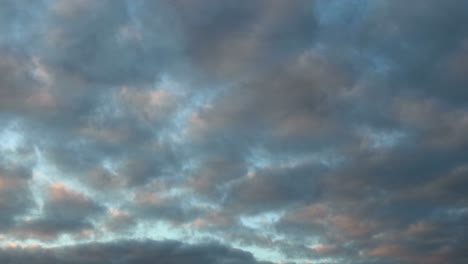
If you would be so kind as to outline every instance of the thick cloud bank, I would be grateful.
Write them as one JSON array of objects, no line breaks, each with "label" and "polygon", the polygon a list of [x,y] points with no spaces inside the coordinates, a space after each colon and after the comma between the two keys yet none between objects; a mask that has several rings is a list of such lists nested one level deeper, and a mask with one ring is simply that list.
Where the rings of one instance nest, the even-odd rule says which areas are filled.
[{"label": "thick cloud bank", "polygon": [[0,261],[7,264],[14,263],[40,263],[83,264],[95,264],[110,263],[129,264],[133,263],[148,264],[166,263],[171,264],[199,263],[216,264],[268,264],[268,263],[255,261],[251,254],[240,250],[232,249],[216,244],[210,244],[190,245],[172,241],[157,242],[151,241],[120,241],[109,243],[93,243],[68,247],[44,249],[45,248],[11,248],[7,250],[0,250]]}]

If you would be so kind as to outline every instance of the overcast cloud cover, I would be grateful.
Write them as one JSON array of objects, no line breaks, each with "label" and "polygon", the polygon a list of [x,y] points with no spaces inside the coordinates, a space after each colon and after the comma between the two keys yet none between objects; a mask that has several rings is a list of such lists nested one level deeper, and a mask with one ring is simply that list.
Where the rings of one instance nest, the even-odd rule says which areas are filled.
[{"label": "overcast cloud cover", "polygon": [[17,264],[62,263],[66,264],[135,263],[183,264],[187,263],[226,264],[292,263],[355,264],[459,264],[468,263],[468,0],[0,0],[0,263]]}]

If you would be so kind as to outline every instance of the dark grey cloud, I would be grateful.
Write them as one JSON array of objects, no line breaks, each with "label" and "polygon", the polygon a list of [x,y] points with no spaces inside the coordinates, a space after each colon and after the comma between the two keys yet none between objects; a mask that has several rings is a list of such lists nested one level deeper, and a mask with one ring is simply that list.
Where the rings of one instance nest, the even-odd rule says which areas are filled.
[{"label": "dark grey cloud", "polygon": [[46,199],[41,210],[41,215],[37,218],[18,223],[13,232],[18,234],[21,237],[29,237],[38,238],[46,240],[51,240],[63,233],[79,233],[85,230],[92,230],[94,227],[91,218],[103,213],[104,207],[100,205],[87,196],[64,185],[59,183],[55,183],[48,187]]},{"label": "dark grey cloud", "polygon": [[[252,80],[244,82],[234,89],[229,90],[215,101],[213,107],[202,111],[198,117],[204,121],[203,126],[194,126],[194,133],[202,133],[202,137],[209,142],[216,142],[217,138],[212,135],[221,135],[228,140],[244,140],[246,144],[254,143],[260,145],[264,142],[270,140],[267,144],[275,145],[285,143],[277,147],[286,147],[290,146],[299,148],[304,145],[314,144],[319,145],[335,138],[339,138],[339,124],[334,115],[336,101],[340,100],[339,96],[347,90],[352,83],[348,72],[313,50],[305,50],[301,55],[288,60],[264,74],[260,74]],[[267,130],[261,129],[265,127],[271,128]]]},{"label": "dark grey cloud", "polygon": [[280,1],[225,1],[221,2],[209,0],[182,1],[170,1],[180,18],[180,22],[186,42],[185,52],[197,67],[202,66],[214,77],[227,78],[238,77],[263,68],[268,68],[270,63],[275,63],[291,56],[299,54],[312,43],[317,24],[314,14],[314,5],[306,1],[295,1],[291,3],[284,3]]},{"label": "dark grey cloud", "polygon": [[28,210],[32,208],[34,204],[31,193],[29,189],[29,182],[31,178],[31,173],[30,169],[7,164],[3,160],[0,164],[0,209],[2,213],[0,217],[0,232],[7,230],[15,224],[15,218],[20,217],[28,212]]},{"label": "dark grey cloud", "polygon": [[141,219],[150,220],[159,220],[168,221],[176,225],[191,222],[199,216],[203,214],[203,210],[193,207],[190,203],[190,198],[183,195],[172,197],[168,197],[159,195],[160,192],[140,191],[134,195],[132,202],[128,207],[132,215]]},{"label": "dark grey cloud", "polygon": [[158,3],[153,10],[159,16],[150,20],[143,14],[140,18],[140,13],[134,14],[132,12],[140,12],[139,4],[128,1],[105,1],[101,2],[85,1],[59,2],[52,5],[51,14],[48,18],[49,29],[42,39],[44,49],[48,52],[47,57],[52,65],[73,75],[77,75],[85,80],[95,84],[117,85],[122,84],[145,83],[155,81],[164,66],[173,62],[168,60],[177,52],[178,40],[165,26],[169,23],[165,19],[164,6]]},{"label": "dark grey cloud", "polygon": [[117,241],[109,243],[92,243],[68,247],[44,249],[45,248],[3,249],[0,252],[0,260],[4,263],[78,263],[83,264],[106,263],[166,263],[170,264],[183,263],[228,263],[232,264],[241,263],[270,263],[256,261],[251,254],[237,249],[233,249],[219,244],[209,244],[191,245],[173,241],[128,241]]},{"label": "dark grey cloud", "polygon": [[294,166],[291,168],[271,168],[260,170],[242,180],[233,186],[228,195],[226,204],[237,203],[234,207],[240,206],[242,212],[248,212],[250,206],[253,211],[263,211],[276,210],[287,207],[289,205],[309,203],[320,196],[321,176],[325,173],[326,169],[323,165],[317,164],[306,164],[304,165]]},{"label": "dark grey cloud", "polygon": [[34,88],[37,84],[28,70],[28,59],[20,54],[16,54],[12,51],[6,50],[2,50],[0,47],[0,59],[1,57],[0,68],[1,71],[0,80],[2,84],[1,97],[2,112],[8,112],[21,110],[28,107],[27,99],[33,95]]}]

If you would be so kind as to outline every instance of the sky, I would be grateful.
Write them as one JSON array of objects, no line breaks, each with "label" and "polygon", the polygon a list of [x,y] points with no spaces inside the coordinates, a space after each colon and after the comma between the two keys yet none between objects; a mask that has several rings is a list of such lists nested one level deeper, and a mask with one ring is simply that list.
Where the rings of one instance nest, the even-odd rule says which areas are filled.
[{"label": "sky", "polygon": [[127,264],[242,264],[468,264],[468,0],[19,0],[0,0],[0,263]]}]

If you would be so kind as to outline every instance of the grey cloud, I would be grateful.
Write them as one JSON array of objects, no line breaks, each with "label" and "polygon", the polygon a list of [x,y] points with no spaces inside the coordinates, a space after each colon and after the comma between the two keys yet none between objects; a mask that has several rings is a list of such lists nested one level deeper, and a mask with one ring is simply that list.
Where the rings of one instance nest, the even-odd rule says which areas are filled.
[{"label": "grey cloud", "polygon": [[83,194],[72,189],[62,184],[56,184],[50,185],[47,191],[47,196],[43,206],[39,217],[17,223],[17,225],[12,231],[22,237],[33,237],[45,240],[56,238],[57,235],[64,233],[78,233],[87,229],[93,229],[91,218],[103,213],[104,207]]},{"label": "grey cloud", "polygon": [[[466,99],[462,86],[464,81],[456,78],[449,78],[451,69],[445,66],[445,61],[455,52],[461,50],[466,37],[466,33],[463,27],[467,18],[462,10],[466,8],[467,1],[416,1],[412,5],[408,5],[402,1],[380,1],[374,2],[364,1],[361,9],[348,18],[351,22],[344,21],[346,16],[338,17],[338,22],[332,23],[324,23],[320,35],[324,45],[332,51],[338,51],[339,56],[344,54],[339,49],[358,54],[356,62],[359,68],[369,71],[366,65],[376,69],[387,69],[386,76],[382,81],[387,82],[392,88],[390,93],[416,94],[460,103]],[[342,31],[346,31],[350,34],[337,34],[338,28]],[[385,87],[387,83],[381,83],[380,87]],[[345,3],[343,8],[347,8]]]},{"label": "grey cloud", "polygon": [[2,163],[0,165],[0,208],[1,212],[0,219],[0,234],[12,227],[15,223],[15,218],[20,217],[28,213],[28,210],[32,208],[34,204],[32,197],[32,194],[29,189],[29,181],[31,178],[31,173],[30,169]]},{"label": "grey cloud", "polygon": [[287,4],[280,1],[225,1],[221,2],[208,0],[204,0],[188,2],[189,1],[171,1],[177,14],[179,14],[183,32],[186,39],[186,52],[194,64],[203,66],[214,77],[238,77],[243,74],[263,68],[268,68],[270,63],[276,62],[298,53],[311,44],[317,24],[313,12],[313,5],[305,1],[297,1]]},{"label": "grey cloud", "polygon": [[42,30],[42,24],[40,23],[41,15],[45,8],[45,1],[33,1],[35,2],[20,0],[18,1],[3,1],[0,5],[0,24],[1,22],[0,30],[1,34],[0,41],[0,47],[13,50],[24,55],[28,54],[34,50],[30,43],[38,38]]},{"label": "grey cloud", "polygon": [[[86,1],[58,1],[52,8],[48,23],[50,28],[42,41],[44,42],[44,48],[48,53],[46,58],[54,66],[64,70],[69,74],[76,75],[91,83],[110,85],[116,85],[151,82],[157,80],[163,65],[171,55],[171,50],[177,46],[177,41],[172,39],[173,35],[164,28],[165,24],[161,17],[155,18],[150,21],[139,21],[139,15],[131,14],[131,5],[139,5],[129,1],[104,1],[100,2]],[[160,9],[163,5],[157,5]]]},{"label": "grey cloud", "polygon": [[159,197],[155,194],[148,193],[138,196],[136,196],[133,204],[128,205],[129,210],[137,219],[154,220],[159,220],[168,221],[176,225],[190,222],[203,213],[203,210],[195,207],[190,203],[190,198],[182,196],[172,197]]},{"label": "grey cloud", "polygon": [[0,93],[2,112],[11,112],[21,110],[28,107],[27,102],[33,94],[34,89],[37,84],[28,70],[28,58],[23,56],[20,54],[16,54],[12,51],[4,50],[0,49],[0,56],[1,60],[0,65],[0,80],[2,87]]},{"label": "grey cloud", "polygon": [[[338,263],[465,263],[465,246],[467,147],[466,73],[468,1],[460,0],[370,1],[317,0],[313,1],[216,1],[212,0],[136,1],[77,1],[7,1],[0,4],[0,106],[2,121],[21,120],[21,133],[30,156],[36,154],[61,177],[81,185],[97,199],[72,194],[58,200],[45,196],[44,217],[26,223],[20,219],[32,206],[28,185],[36,180],[5,165],[0,179],[14,187],[0,189],[0,199],[6,201],[0,219],[3,235],[24,238],[68,233],[72,235],[93,227],[91,218],[98,217],[113,234],[122,234],[140,221],[167,221],[188,226],[195,231],[212,232],[220,239],[245,246],[270,247],[284,255],[284,260],[323,261],[327,257]],[[144,261],[143,255],[151,256],[161,245],[150,242],[95,245],[131,261]],[[277,212],[280,219],[258,229],[244,225],[240,218],[257,216],[270,211]],[[63,249],[62,255],[79,263],[88,263],[77,252],[87,252],[92,246]],[[207,263],[237,263],[237,257],[207,258],[203,253],[200,258]],[[53,251],[38,250],[47,260],[59,262],[65,260]],[[133,252],[134,247],[147,249],[140,258],[127,252]],[[173,244],[167,248],[183,253],[186,247]],[[238,261],[255,263],[249,256],[243,256]],[[34,254],[25,249],[24,263]],[[123,212],[107,210],[102,204],[118,208]],[[164,80],[175,81],[181,87],[173,87]],[[106,262],[113,256],[101,253]],[[151,193],[146,197],[130,196]],[[178,257],[173,263],[186,261]]]},{"label": "grey cloud", "polygon": [[[215,135],[224,135],[228,140],[230,135],[239,140],[245,140],[247,144],[254,142],[264,142],[275,144],[279,142],[286,142],[280,147],[288,147],[289,144],[295,147],[303,145],[324,143],[332,137],[337,138],[339,133],[334,114],[334,106],[340,94],[344,93],[347,86],[352,84],[347,71],[313,50],[309,50],[291,60],[286,61],[278,67],[258,76],[254,79],[246,82],[222,95],[215,101],[213,107],[204,110],[199,113],[199,118],[207,124],[199,128],[195,127],[194,133],[206,133],[201,135],[210,139]],[[261,129],[268,126],[269,130]]]},{"label": "grey cloud", "polygon": [[210,156],[200,162],[200,163],[187,180],[187,184],[201,196],[216,197],[222,200],[226,195],[226,190],[229,184],[230,184],[234,181],[238,180],[245,176],[247,172],[245,161],[239,157],[237,158],[229,156],[221,157],[212,157]]},{"label": "grey cloud", "polygon": [[195,263],[227,263],[231,264],[244,263],[262,263],[266,264],[271,262],[260,262],[255,260],[251,254],[243,251],[216,244],[208,244],[190,245],[172,241],[132,241],[119,241],[108,243],[93,243],[80,245],[69,247],[46,249],[39,248],[35,249],[2,249],[0,252],[0,260],[4,263],[70,263],[83,264],[106,263],[166,263],[170,264]]},{"label": "grey cloud", "polygon": [[140,185],[149,182],[153,179],[164,177],[175,177],[180,170],[181,161],[179,161],[177,154],[170,146],[154,146],[153,150],[134,153],[132,157],[128,157],[127,162],[123,165],[122,169],[117,172],[126,179],[127,185]]},{"label": "grey cloud", "polygon": [[235,208],[239,206],[240,212],[249,212],[249,210],[260,211],[276,210],[282,208],[286,208],[297,203],[301,204],[310,202],[321,196],[321,178],[326,171],[325,167],[319,164],[312,163],[290,168],[269,168],[253,172],[253,175],[245,178],[237,184],[235,184],[229,192],[226,203],[228,204],[233,203]]}]

